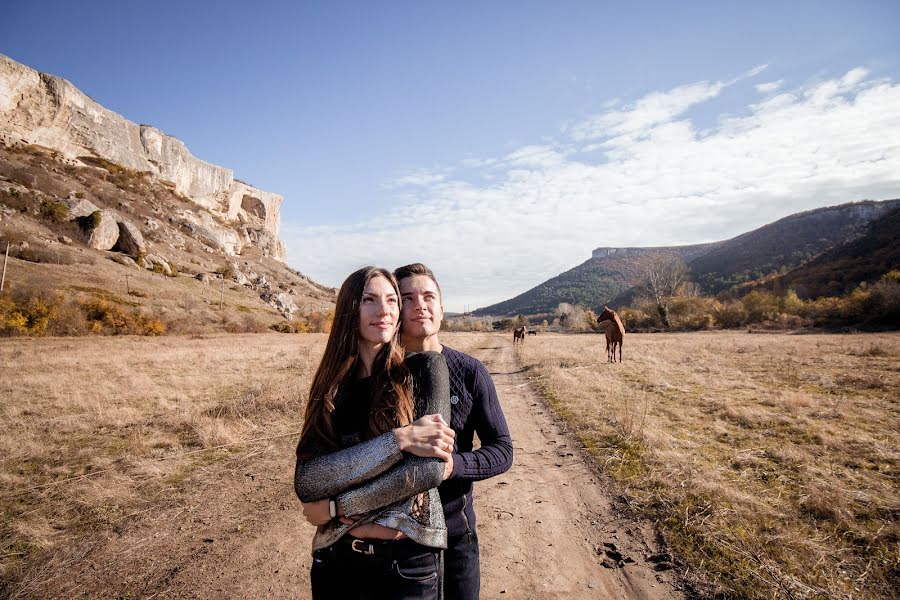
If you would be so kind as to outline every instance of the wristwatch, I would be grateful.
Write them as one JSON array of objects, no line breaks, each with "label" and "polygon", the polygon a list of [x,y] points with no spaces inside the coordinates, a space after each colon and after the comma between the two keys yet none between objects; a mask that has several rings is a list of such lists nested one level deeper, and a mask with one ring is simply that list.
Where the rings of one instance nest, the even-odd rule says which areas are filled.
[{"label": "wristwatch", "polygon": [[332,519],[337,517],[337,501],[333,498],[329,498],[329,512]]}]

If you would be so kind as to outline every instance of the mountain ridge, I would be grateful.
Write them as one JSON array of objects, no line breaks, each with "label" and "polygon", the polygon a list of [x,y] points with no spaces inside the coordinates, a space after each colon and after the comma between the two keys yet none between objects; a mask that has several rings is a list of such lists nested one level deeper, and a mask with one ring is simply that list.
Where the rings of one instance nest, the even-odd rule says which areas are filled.
[{"label": "mountain ridge", "polygon": [[895,207],[900,207],[900,200],[862,200],[799,212],[726,240],[696,245],[625,248],[600,247],[593,250],[590,259],[508,300],[472,311],[475,316],[512,316],[518,314],[544,314],[553,311],[562,301],[597,308],[605,304],[620,306],[627,304],[633,296],[633,289],[641,280],[641,260],[657,254],[675,254],[683,258],[690,268],[692,279],[699,284],[703,293],[715,294],[742,283],[796,267],[829,249],[857,238],[865,233],[869,224]]}]

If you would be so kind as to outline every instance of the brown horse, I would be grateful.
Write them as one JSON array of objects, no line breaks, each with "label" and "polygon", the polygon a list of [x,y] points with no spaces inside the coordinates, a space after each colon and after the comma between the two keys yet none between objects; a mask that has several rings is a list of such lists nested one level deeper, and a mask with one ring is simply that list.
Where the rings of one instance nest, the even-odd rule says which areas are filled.
[{"label": "brown horse", "polygon": [[527,327],[523,326],[514,329],[513,333],[514,339],[513,337],[514,345],[518,343],[524,343],[525,337],[527,331]]},{"label": "brown horse", "polygon": [[615,355],[616,347],[618,344],[619,356],[619,362],[622,362],[622,348],[625,331],[623,324],[616,312],[604,306],[604,310],[597,318],[599,324],[605,328],[608,362],[615,362]]}]

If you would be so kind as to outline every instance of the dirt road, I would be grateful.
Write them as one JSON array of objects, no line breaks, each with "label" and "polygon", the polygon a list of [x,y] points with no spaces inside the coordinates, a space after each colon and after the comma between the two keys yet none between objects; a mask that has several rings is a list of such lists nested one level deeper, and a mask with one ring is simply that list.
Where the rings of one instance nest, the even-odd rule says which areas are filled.
[{"label": "dirt road", "polygon": [[[136,517],[106,538],[59,555],[18,594],[24,597],[309,598],[309,547],[314,529],[303,521],[292,488],[294,437],[286,436],[230,462],[210,464],[208,472],[194,476],[188,492],[162,501],[162,510]],[[562,598],[657,599],[681,597],[669,571],[656,571],[647,557],[659,552],[652,530],[616,516],[604,486],[585,462],[577,445],[556,425],[546,407],[531,390],[515,360],[511,339],[491,337],[489,343],[474,352],[492,372],[514,440],[515,464],[505,475],[476,484],[475,500],[482,551],[482,598]]]},{"label": "dirt road", "polygon": [[646,557],[660,554],[652,531],[615,515],[606,489],[587,464],[578,445],[559,428],[548,410],[531,389],[515,360],[513,348],[505,337],[478,352],[480,359],[489,367],[497,387],[514,441],[515,460],[513,469],[502,476],[477,484],[475,501],[483,556],[482,588],[484,598],[572,598],[647,599],[679,597],[670,577],[663,576]]}]

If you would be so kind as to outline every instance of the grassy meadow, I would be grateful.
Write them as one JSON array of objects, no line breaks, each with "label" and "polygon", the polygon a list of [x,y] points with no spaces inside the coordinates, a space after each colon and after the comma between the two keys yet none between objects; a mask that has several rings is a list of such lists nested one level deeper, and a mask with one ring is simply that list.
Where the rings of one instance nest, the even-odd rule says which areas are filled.
[{"label": "grassy meadow", "polygon": [[701,591],[731,598],[895,598],[900,585],[900,334],[826,335],[751,334],[732,332],[626,335],[623,364],[607,364],[603,336],[544,334],[529,339],[517,353],[531,380],[572,428],[605,473],[611,476],[637,513],[656,521],[688,577]]},{"label": "grassy meadow", "polygon": [[202,470],[205,465],[240,459],[284,435],[296,437],[302,421],[302,405],[324,345],[324,334],[227,335],[151,337],[25,338],[0,339],[0,390],[3,430],[0,436],[0,466],[2,525],[0,537],[0,595],[7,596],[41,574],[57,551],[112,532],[127,520],[173,500],[196,477],[211,477]]},{"label": "grassy meadow", "polygon": [[[900,334],[800,335],[701,332],[626,336],[623,364],[607,364],[604,341],[600,335],[541,334],[527,339],[516,355],[534,386],[570,426],[638,516],[655,520],[696,589],[730,598],[889,598],[896,594],[900,570]],[[46,573],[66,568],[53,558],[59,551],[110,535],[132,519],[177,500],[179,494],[216,475],[216,468],[243,460],[300,431],[302,405],[324,345],[324,334],[287,335],[273,333],[152,337],[0,338],[0,408],[5,426],[0,437],[0,511],[0,596],[13,595]],[[478,355],[482,348],[511,344],[511,335],[455,333],[443,338],[455,347]]]}]

